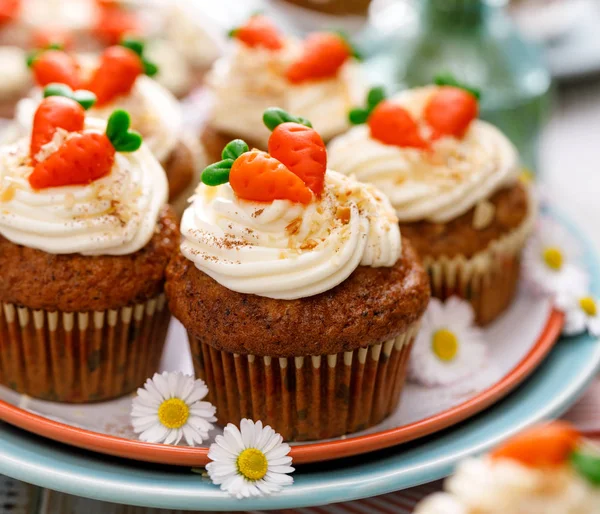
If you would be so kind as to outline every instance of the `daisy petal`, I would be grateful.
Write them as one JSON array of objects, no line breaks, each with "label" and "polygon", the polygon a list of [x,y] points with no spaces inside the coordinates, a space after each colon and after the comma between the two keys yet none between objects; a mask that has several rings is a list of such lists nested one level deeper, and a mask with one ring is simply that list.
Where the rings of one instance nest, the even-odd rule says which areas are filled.
[{"label": "daisy petal", "polygon": [[143,442],[158,443],[164,441],[169,431],[167,428],[162,425],[158,424],[140,434],[140,440],[145,441]]}]

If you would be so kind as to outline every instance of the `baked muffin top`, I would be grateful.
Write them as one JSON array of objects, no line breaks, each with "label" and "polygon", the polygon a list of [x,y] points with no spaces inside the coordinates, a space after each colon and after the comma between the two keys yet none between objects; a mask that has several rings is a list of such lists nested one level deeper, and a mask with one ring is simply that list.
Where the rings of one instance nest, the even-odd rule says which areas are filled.
[{"label": "baked muffin top", "polygon": [[400,223],[400,228],[404,237],[409,239],[420,256],[436,259],[443,257],[452,258],[458,256],[469,258],[486,249],[493,242],[525,226],[531,226],[537,210],[526,185],[520,182],[499,190],[483,203],[479,204],[460,216],[445,223],[435,223],[427,221],[420,221]]},{"label": "baked muffin top", "polygon": [[157,223],[149,241],[143,248],[131,254],[115,256],[85,256],[78,254],[52,254],[13,243],[0,235],[0,302],[26,306],[31,309],[66,312],[101,311],[135,305],[153,299],[162,292],[165,279],[165,270],[170,258],[176,253],[180,239],[176,216],[170,207],[164,205],[160,210]]},{"label": "baked muffin top", "polygon": [[173,258],[167,269],[166,290],[172,314],[181,321],[191,335],[219,350],[240,354],[277,357],[332,355],[389,341],[415,325],[425,311],[430,298],[429,279],[409,241],[403,241],[401,258],[391,267],[358,266],[346,280],[330,290],[313,296],[291,300],[282,300],[235,292],[221,285],[180,254]]}]

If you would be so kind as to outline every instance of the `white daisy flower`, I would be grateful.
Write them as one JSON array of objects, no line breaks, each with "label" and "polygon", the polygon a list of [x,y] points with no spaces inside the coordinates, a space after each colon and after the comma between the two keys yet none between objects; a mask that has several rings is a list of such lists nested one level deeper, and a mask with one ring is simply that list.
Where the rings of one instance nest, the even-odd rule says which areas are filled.
[{"label": "white daisy flower", "polygon": [[216,421],[215,415],[216,409],[211,403],[202,400],[208,393],[208,389],[203,380],[178,372],[155,374],[152,378],[147,380],[143,388],[137,389],[137,397],[133,399],[131,415],[132,423],[135,433],[139,434],[139,440],[146,442],[172,444],[178,444],[183,437],[189,446],[194,446],[201,443],[208,438],[208,433],[213,427],[212,423]]},{"label": "white daisy flower", "polygon": [[474,324],[475,316],[471,305],[467,302],[456,297],[451,297],[444,303],[438,299],[432,298],[423,319],[421,328],[416,338],[409,363],[409,378],[413,381],[428,386],[449,385],[473,374],[483,366],[487,354],[483,337],[483,331]]},{"label": "white daisy flower", "polygon": [[571,292],[559,295],[556,302],[559,309],[563,311],[565,315],[565,324],[563,328],[563,334],[570,336],[581,334],[587,330],[592,336],[600,336],[600,307],[599,300],[586,293]]},{"label": "white daisy flower", "polygon": [[544,218],[539,221],[537,229],[530,239],[524,251],[523,258],[524,279],[538,292],[555,296],[576,289],[587,289],[589,282],[588,274],[580,267],[582,251],[577,240],[568,233],[563,226],[549,218]]},{"label": "white daisy flower", "polygon": [[239,430],[234,424],[228,424],[222,436],[217,436],[215,442],[210,447],[208,456],[212,461],[205,467],[213,483],[219,485],[222,490],[239,499],[255,496],[263,496],[278,492],[284,487],[293,484],[293,478],[286,474],[294,472],[294,468],[290,466],[292,458],[288,456],[291,448],[287,443],[283,443],[283,438],[269,426],[263,428],[262,421],[255,422],[242,418]]}]

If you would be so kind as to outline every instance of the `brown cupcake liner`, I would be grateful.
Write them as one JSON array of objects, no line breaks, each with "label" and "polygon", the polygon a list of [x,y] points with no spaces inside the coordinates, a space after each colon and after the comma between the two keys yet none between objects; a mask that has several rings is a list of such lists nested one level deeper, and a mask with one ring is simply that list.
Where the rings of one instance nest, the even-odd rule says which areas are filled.
[{"label": "brown cupcake liner", "polygon": [[242,418],[257,420],[271,426],[288,441],[300,441],[330,438],[363,430],[380,422],[397,408],[405,381],[409,355],[419,324],[415,323],[407,331],[395,338],[380,344],[332,355],[279,358],[235,354],[217,350],[189,334],[196,375],[207,382],[209,390],[209,400],[216,406],[218,422],[223,425],[230,422],[238,425]]},{"label": "brown cupcake liner", "polygon": [[494,320],[508,308],[512,301],[516,292],[520,276],[521,262],[521,254],[532,231],[537,213],[537,205],[530,194],[530,207],[528,215],[519,226],[509,233],[493,242],[483,251],[470,258],[460,255],[452,258],[444,257],[439,258],[423,257],[423,263],[430,277],[432,296],[444,300],[452,296],[457,296],[470,302],[474,310],[477,324],[484,325]]},{"label": "brown cupcake liner", "polygon": [[371,0],[329,0],[325,1],[321,0],[285,0],[289,3],[291,3],[307,9],[314,10],[323,13],[335,15],[362,15],[366,16],[368,12]]},{"label": "brown cupcake liner", "polygon": [[46,400],[76,403],[107,400],[127,394],[143,384],[145,380],[157,370],[170,319],[165,296],[161,295],[146,302],[115,310],[70,313],[55,311],[34,310],[7,303],[1,304],[0,315],[0,384],[7,386],[22,394]]}]

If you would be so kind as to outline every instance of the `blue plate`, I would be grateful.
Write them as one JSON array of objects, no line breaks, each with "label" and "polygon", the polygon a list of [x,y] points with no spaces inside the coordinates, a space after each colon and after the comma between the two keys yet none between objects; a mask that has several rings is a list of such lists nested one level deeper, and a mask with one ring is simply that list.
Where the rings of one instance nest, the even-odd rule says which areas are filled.
[{"label": "blue plate", "polygon": [[[239,501],[226,495],[199,475],[177,469],[135,463],[89,453],[43,439],[0,423],[0,473],[34,484],[76,495],[105,501],[160,508],[200,510],[255,510],[293,508],[320,505],[374,496],[432,481],[448,475],[456,463],[467,456],[483,452],[507,437],[538,421],[559,416],[581,395],[600,368],[600,345],[592,337],[583,336],[561,340],[537,371],[515,392],[483,413],[443,432],[419,441],[365,456],[302,468],[294,474],[295,484],[279,495],[262,499]],[[597,297],[600,292],[600,274],[596,258],[590,245],[580,237],[586,249],[586,260],[593,278],[593,292]]]}]

